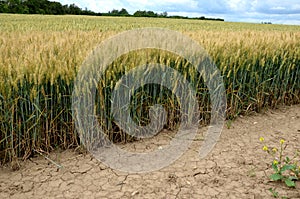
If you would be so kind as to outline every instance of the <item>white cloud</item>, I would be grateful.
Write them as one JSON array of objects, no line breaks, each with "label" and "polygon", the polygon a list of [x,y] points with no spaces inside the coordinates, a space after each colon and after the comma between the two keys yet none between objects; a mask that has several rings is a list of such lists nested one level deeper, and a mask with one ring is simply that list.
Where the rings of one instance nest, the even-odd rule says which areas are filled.
[{"label": "white cloud", "polygon": [[[280,14],[300,14],[300,4],[299,0],[288,0],[284,1],[280,0],[259,0],[261,1],[257,1],[257,3],[253,9],[259,13],[270,14],[275,14],[273,15]],[[300,20],[299,17],[298,20]]]}]

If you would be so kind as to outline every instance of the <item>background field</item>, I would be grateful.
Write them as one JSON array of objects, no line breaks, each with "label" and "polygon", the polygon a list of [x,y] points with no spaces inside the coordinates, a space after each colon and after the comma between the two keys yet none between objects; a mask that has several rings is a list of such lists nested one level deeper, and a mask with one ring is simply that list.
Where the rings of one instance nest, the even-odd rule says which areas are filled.
[{"label": "background field", "polygon": [[[189,36],[201,44],[208,52],[222,73],[227,93],[227,118],[232,120],[236,115],[260,110],[266,107],[273,108],[281,104],[296,104],[300,102],[300,26],[292,26],[251,24],[189,20],[111,17],[57,16],[23,15],[4,15],[0,14],[0,146],[0,162],[10,161],[18,157],[28,158],[36,148],[50,151],[58,147],[65,148],[78,146],[79,142],[78,137],[74,129],[71,106],[71,96],[73,89],[73,81],[80,66],[89,53],[102,41],[122,31],[144,27],[162,27],[178,31]],[[115,133],[113,127],[107,131],[112,140],[123,141],[128,138],[121,133]],[[173,61],[171,66],[175,68],[181,66],[182,62]],[[108,75],[107,79],[117,80],[116,76]],[[206,103],[204,112],[209,112],[209,103]],[[123,69],[115,70],[115,74],[122,73]],[[167,127],[172,129],[173,123]],[[198,96],[205,96],[200,92]],[[163,103],[168,104],[168,99]],[[183,69],[183,73],[188,72]]]}]

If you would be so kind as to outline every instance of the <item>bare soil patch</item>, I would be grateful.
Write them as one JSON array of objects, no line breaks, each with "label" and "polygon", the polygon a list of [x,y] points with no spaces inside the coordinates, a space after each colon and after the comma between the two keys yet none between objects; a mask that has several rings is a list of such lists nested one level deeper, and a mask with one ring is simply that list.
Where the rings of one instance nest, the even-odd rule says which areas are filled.
[{"label": "bare soil patch", "polygon": [[[104,165],[89,154],[80,154],[72,150],[51,153],[49,157],[64,167],[59,169],[43,157],[36,157],[21,163],[21,169],[13,172],[9,166],[0,168],[0,198],[251,198],[255,199],[262,198],[273,198],[268,188],[276,188],[280,195],[289,198],[300,198],[300,184],[298,180],[295,189],[288,188],[282,183],[270,182],[267,176],[272,172],[269,165],[272,160],[262,149],[262,145],[259,141],[259,137],[263,136],[268,144],[275,146],[282,137],[288,142],[287,152],[291,154],[296,149],[300,149],[300,104],[275,110],[269,110],[264,113],[244,117],[240,117],[231,124],[229,130],[226,125],[218,142],[212,152],[204,159],[199,159],[198,152],[203,140],[200,132],[188,150],[181,158],[169,166],[158,171],[142,174],[130,174],[113,170]],[[121,147],[134,151],[144,151],[159,147],[169,142],[172,132],[164,131],[154,138],[121,145]]]}]

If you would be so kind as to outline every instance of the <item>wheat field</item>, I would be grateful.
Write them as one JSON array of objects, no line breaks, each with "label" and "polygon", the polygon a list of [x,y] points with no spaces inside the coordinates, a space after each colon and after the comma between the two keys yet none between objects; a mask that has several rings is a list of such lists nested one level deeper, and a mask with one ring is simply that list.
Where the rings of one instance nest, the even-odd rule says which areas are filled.
[{"label": "wheat field", "polygon": [[[25,159],[32,155],[33,150],[41,149],[49,151],[59,148],[65,148],[80,146],[80,141],[75,130],[71,107],[74,82],[77,72],[85,59],[94,48],[101,42],[120,32],[145,27],[160,27],[178,31],[190,37],[199,43],[210,55],[222,74],[226,91],[227,103],[226,117],[231,120],[240,114],[246,114],[253,111],[260,111],[265,108],[274,108],[280,105],[287,105],[300,103],[300,26],[238,23],[173,19],[75,16],[17,15],[0,14],[0,158],[0,162],[6,162],[18,157]],[[134,66],[143,62],[137,57],[143,57],[143,52],[133,52],[113,62],[106,74],[106,81],[99,84],[99,92],[103,94],[98,99],[98,112],[100,116],[100,123],[107,132],[109,138],[115,141],[126,141],[131,139],[114,124],[112,119],[105,116],[110,112],[107,106],[112,89],[121,75],[127,70],[125,66],[129,64]],[[151,104],[158,102],[167,109],[169,118],[166,128],[174,130],[178,120],[177,110],[179,106],[171,93],[165,90],[158,89],[160,96],[152,94],[156,87],[148,87],[142,89],[135,97],[135,102],[133,106],[135,121],[141,124],[147,123],[149,119],[144,113]],[[196,85],[204,123],[210,119],[209,97],[204,85],[194,71],[189,71],[188,63],[171,54],[154,51],[149,52],[153,61],[158,61],[180,71]],[[150,100],[144,102],[145,97]]]}]

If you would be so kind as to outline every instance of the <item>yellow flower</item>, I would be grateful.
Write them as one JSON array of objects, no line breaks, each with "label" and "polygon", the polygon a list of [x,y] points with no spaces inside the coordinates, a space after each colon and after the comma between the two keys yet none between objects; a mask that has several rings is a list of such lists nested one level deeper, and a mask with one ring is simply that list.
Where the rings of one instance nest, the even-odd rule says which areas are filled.
[{"label": "yellow flower", "polygon": [[261,137],[259,138],[260,142],[263,142],[265,140],[263,139],[265,138]]},{"label": "yellow flower", "polygon": [[264,151],[268,151],[268,147],[266,146],[264,146],[263,149]]},{"label": "yellow flower", "polygon": [[278,165],[278,161],[276,160],[274,160],[273,163],[274,165]]},{"label": "yellow flower", "polygon": [[276,153],[278,149],[277,148],[273,148],[272,150],[275,154]]},{"label": "yellow flower", "polygon": [[283,139],[281,139],[280,142],[281,145],[284,144],[285,140]]}]

